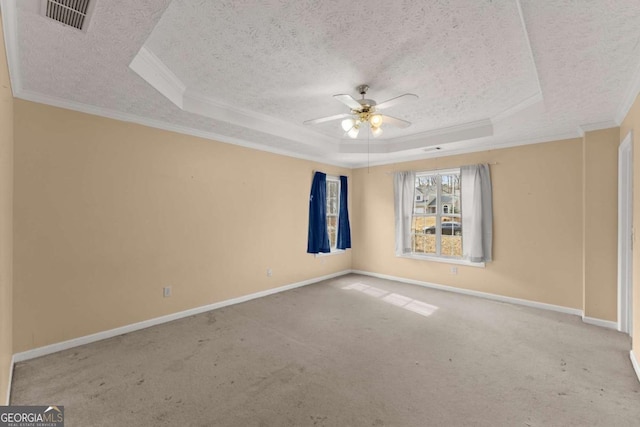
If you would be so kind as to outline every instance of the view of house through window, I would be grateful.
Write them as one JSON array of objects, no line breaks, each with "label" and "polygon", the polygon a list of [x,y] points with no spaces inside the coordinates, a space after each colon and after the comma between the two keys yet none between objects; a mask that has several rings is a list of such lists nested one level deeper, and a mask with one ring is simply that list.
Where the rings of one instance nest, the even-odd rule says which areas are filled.
[{"label": "view of house through window", "polygon": [[458,169],[444,171],[416,173],[414,205],[412,221],[412,251],[416,254],[431,255],[449,257],[462,257],[462,239],[460,173]]},{"label": "view of house through window", "polygon": [[336,249],[337,241],[337,234],[339,211],[340,179],[327,176],[326,185],[326,199],[327,231],[328,233],[330,246],[332,251]]}]

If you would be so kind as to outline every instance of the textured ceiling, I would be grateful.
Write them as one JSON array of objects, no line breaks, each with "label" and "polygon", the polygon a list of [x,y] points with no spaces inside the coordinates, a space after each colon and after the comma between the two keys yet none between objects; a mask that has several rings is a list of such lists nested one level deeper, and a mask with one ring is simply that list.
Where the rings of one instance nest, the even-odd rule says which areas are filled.
[{"label": "textured ceiling", "polygon": [[[615,126],[628,107],[629,95],[635,95],[640,63],[640,3],[636,0],[541,1],[535,0],[364,1],[206,0],[98,0],[86,34],[40,16],[39,0],[1,0],[13,90],[18,97],[277,152],[339,164],[356,165],[432,156],[578,136],[583,129]],[[305,120],[348,112],[348,108],[331,97],[343,92],[358,97],[354,87],[364,82],[371,87],[367,97],[380,102],[407,92],[419,95],[419,100],[388,108],[384,113],[413,122],[406,130],[385,126],[383,137],[367,142],[367,131],[357,141],[345,137],[337,121],[311,127],[302,125]],[[442,150],[424,152],[438,145]]]}]

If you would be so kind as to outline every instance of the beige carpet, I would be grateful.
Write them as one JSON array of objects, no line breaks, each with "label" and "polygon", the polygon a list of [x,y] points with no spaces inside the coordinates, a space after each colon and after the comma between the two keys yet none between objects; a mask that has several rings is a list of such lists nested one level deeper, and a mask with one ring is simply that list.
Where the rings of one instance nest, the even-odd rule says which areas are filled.
[{"label": "beige carpet", "polygon": [[66,426],[546,426],[640,426],[640,387],[629,360],[630,339],[627,335],[585,324],[577,317],[454,294],[357,275],[350,275],[17,364],[14,373],[12,404],[65,405]]}]

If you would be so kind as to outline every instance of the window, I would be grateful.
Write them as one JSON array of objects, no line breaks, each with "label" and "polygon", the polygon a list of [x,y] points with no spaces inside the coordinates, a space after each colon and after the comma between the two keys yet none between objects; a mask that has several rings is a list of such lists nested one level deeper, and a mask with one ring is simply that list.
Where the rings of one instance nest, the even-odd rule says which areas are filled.
[{"label": "window", "polygon": [[416,173],[415,184],[415,194],[421,194],[421,201],[416,196],[413,209],[411,228],[411,249],[414,254],[458,258],[462,258],[462,244],[463,234],[461,216],[461,179],[459,169],[445,171]]},{"label": "window", "polygon": [[326,216],[327,230],[331,251],[336,250],[338,225],[340,208],[339,204],[340,186],[340,180],[336,177],[327,176],[326,183]]},{"label": "window", "polygon": [[324,173],[316,171],[313,177],[309,201],[309,222],[307,248],[307,252],[313,254],[339,252],[351,248],[351,236],[348,209],[348,181],[346,176],[328,176]]},{"label": "window", "polygon": [[[437,172],[398,171],[393,174],[394,194],[395,252],[396,256],[480,266],[492,260],[493,222],[492,191],[489,164],[464,165],[459,169],[442,170]],[[416,197],[417,192],[423,195],[421,202]]]}]

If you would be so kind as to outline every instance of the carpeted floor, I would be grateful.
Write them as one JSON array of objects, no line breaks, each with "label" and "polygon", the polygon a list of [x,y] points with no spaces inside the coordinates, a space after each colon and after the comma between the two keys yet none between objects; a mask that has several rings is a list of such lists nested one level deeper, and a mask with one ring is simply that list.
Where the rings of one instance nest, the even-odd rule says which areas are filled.
[{"label": "carpeted floor", "polygon": [[350,275],[236,305],[17,364],[13,377],[12,405],[65,405],[65,426],[560,426],[640,426],[640,386],[629,361],[630,338],[623,334],[583,323],[578,317],[528,308],[357,275]]}]

